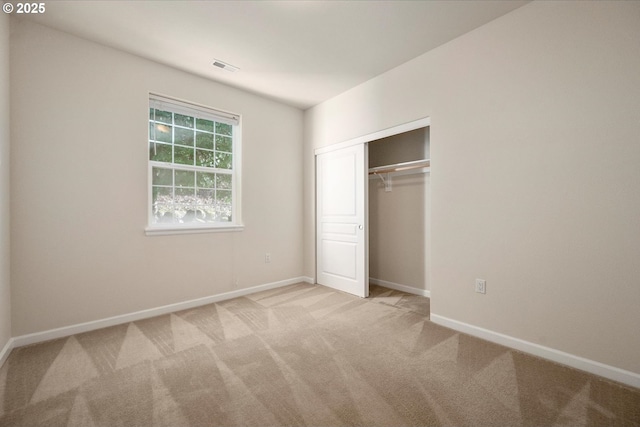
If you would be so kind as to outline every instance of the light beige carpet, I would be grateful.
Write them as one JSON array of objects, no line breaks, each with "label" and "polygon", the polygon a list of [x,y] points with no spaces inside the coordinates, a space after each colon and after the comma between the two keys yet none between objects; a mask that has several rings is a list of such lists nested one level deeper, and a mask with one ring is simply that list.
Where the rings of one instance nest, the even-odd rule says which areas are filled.
[{"label": "light beige carpet", "polygon": [[104,329],[14,350],[0,371],[0,426],[51,426],[427,426],[434,425],[469,426],[640,425],[640,390],[628,388],[587,374],[498,346],[433,324],[428,319],[428,300],[373,286],[372,298],[364,300],[320,286],[298,284],[181,312]]}]

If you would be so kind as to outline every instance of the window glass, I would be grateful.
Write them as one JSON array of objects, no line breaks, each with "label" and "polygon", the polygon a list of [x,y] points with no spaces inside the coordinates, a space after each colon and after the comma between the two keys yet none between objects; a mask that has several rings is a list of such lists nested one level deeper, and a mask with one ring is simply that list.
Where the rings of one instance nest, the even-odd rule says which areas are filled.
[{"label": "window glass", "polygon": [[215,115],[221,113],[213,109],[208,119],[206,110],[199,106],[190,114],[189,108],[177,101],[174,109],[170,101],[158,102],[152,96],[150,100],[149,120],[150,215],[149,224],[152,228],[168,226],[189,228],[198,225],[212,225],[236,224],[234,216],[238,202],[235,198],[236,169],[234,162],[234,149],[239,143],[235,134],[236,125],[227,123],[224,117],[221,122]]}]

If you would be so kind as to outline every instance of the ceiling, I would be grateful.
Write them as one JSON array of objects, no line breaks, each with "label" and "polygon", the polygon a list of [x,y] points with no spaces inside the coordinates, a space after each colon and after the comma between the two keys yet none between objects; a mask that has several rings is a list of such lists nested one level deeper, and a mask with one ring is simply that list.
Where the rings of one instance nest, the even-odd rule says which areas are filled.
[{"label": "ceiling", "polygon": [[[324,101],[528,3],[520,0],[372,1],[361,0],[337,1],[91,1],[48,1],[44,15],[29,15],[28,19],[53,28],[226,84],[244,89],[304,109]],[[240,68],[235,74],[212,66],[214,58]]]}]

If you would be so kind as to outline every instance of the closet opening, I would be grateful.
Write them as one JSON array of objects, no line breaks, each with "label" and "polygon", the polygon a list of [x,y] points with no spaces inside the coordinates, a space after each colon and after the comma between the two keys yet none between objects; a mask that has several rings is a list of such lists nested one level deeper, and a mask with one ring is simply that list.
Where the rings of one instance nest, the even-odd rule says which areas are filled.
[{"label": "closet opening", "polygon": [[429,316],[430,278],[430,237],[430,118],[426,117],[349,140],[315,149],[316,218],[316,283],[364,298],[370,297],[370,286],[374,291],[371,296],[382,298],[382,302],[411,307],[411,297],[427,307],[425,315]]},{"label": "closet opening", "polygon": [[387,303],[404,307],[428,316],[430,303],[430,206],[430,128],[428,126],[368,142],[368,232],[369,297]]}]

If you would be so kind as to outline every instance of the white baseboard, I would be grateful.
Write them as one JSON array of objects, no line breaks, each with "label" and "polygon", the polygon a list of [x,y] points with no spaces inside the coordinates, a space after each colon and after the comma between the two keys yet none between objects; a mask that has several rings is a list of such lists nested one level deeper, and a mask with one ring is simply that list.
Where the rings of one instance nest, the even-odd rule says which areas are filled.
[{"label": "white baseboard", "polygon": [[0,368],[3,366],[11,351],[15,346],[15,342],[14,338],[10,338],[4,347],[0,352]]},{"label": "white baseboard", "polygon": [[59,338],[121,324],[153,317],[174,312],[235,298],[259,292],[302,282],[313,283],[307,276],[298,277],[237,290],[159,307],[116,316],[35,333],[20,336],[12,338],[10,342],[14,348]]},{"label": "white baseboard", "polygon": [[511,348],[587,372],[615,381],[640,389],[640,374],[625,370],[554,349],[472,325],[445,317],[437,314],[431,313],[430,317],[431,321],[442,326]]},{"label": "white baseboard", "polygon": [[372,284],[377,285],[396,290],[426,297],[430,297],[430,291],[409,286],[395,283],[379,279],[373,278],[369,278],[369,282]]},{"label": "white baseboard", "polygon": [[310,284],[314,284],[316,283],[314,278],[307,276],[301,276],[300,279],[305,282]]}]

